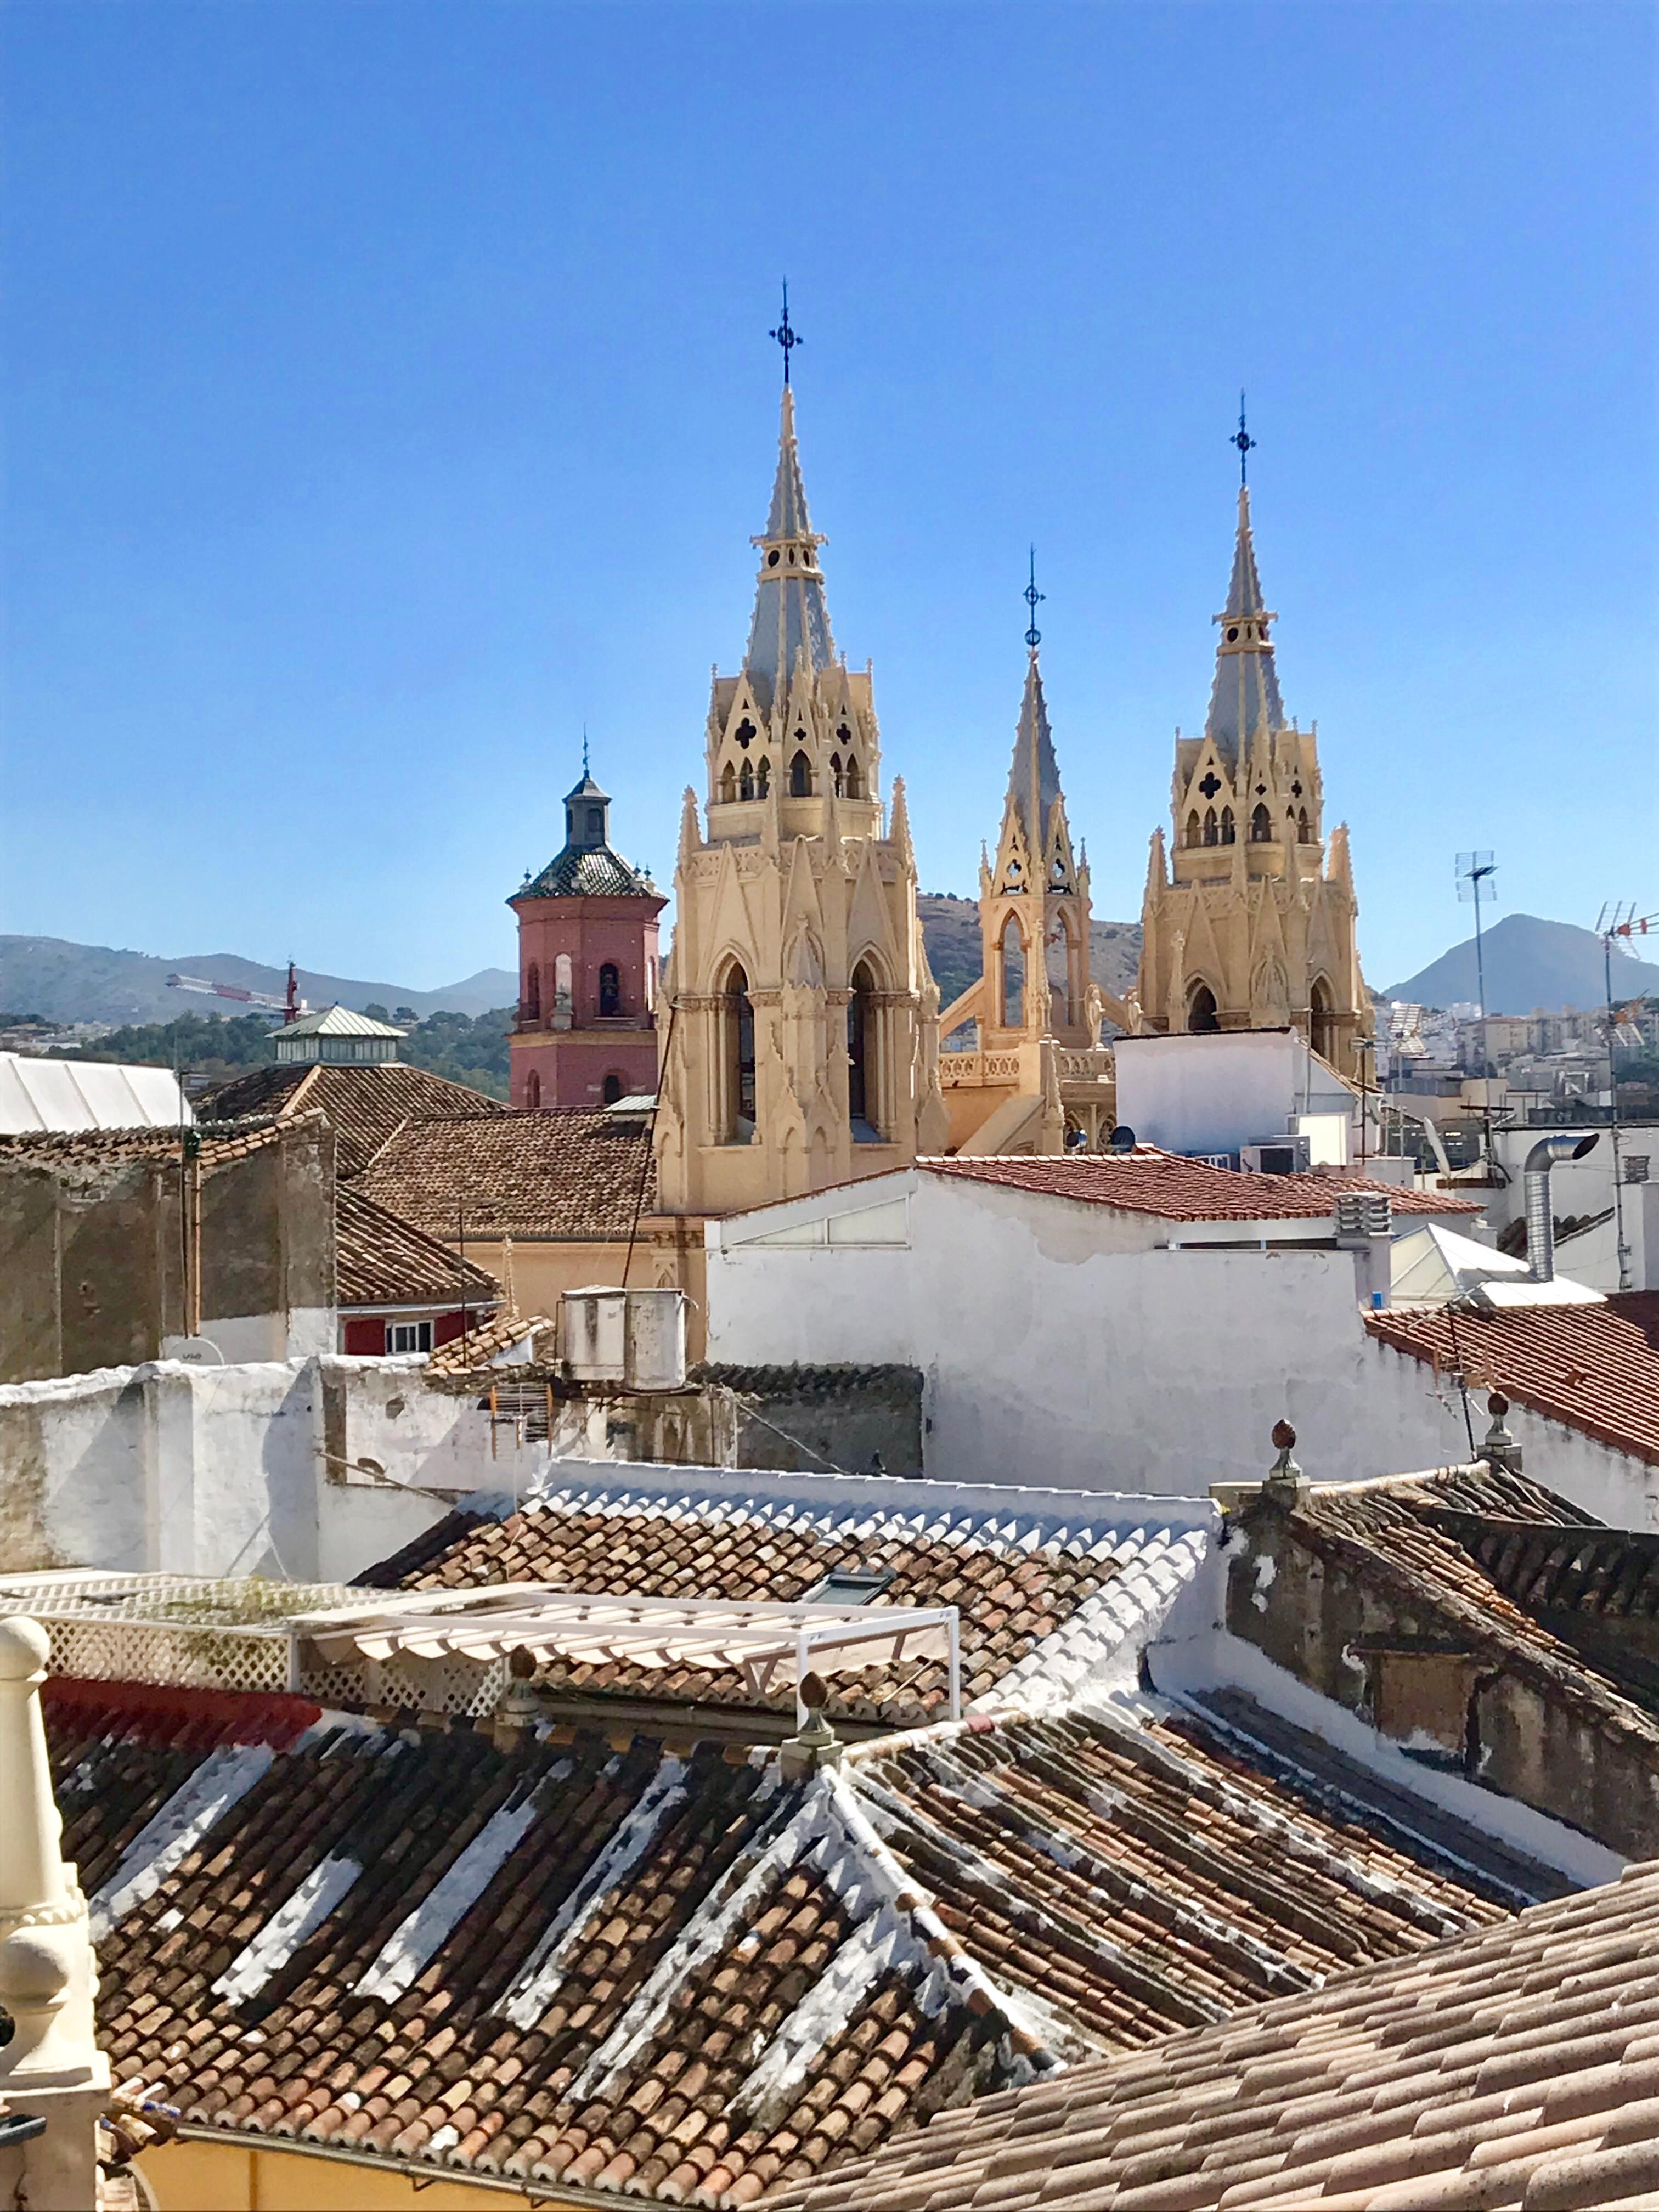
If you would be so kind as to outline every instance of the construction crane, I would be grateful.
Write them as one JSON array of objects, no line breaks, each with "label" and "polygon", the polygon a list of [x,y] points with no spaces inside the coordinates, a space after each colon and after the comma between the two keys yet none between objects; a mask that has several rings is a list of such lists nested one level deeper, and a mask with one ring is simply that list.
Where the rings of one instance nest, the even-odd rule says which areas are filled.
[{"label": "construction crane", "polygon": [[282,1014],[285,1026],[309,1011],[307,1003],[299,994],[295,966],[291,961],[288,968],[286,995],[281,998],[224,982],[174,973],[166,978],[168,988],[237,1001],[257,1012]]}]

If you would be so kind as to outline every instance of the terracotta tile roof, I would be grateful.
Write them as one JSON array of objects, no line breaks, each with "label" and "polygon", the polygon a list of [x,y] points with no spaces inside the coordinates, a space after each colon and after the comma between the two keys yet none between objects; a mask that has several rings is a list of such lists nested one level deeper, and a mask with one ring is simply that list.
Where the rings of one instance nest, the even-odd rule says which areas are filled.
[{"label": "terracotta tile roof", "polygon": [[452,1237],[462,1206],[468,1236],[611,1241],[628,1238],[637,1209],[648,1213],[654,1202],[654,1171],[648,1127],[615,1122],[604,1111],[563,1109],[412,1122],[390,1139],[362,1178],[366,1193],[433,1234]]},{"label": "terracotta tile roof", "polygon": [[[13,1160],[63,1170],[131,1159],[152,1158],[158,1163],[179,1162],[183,1138],[179,1130],[143,1126],[134,1129],[92,1129],[67,1132],[31,1132],[0,1134],[0,1161]],[[193,1133],[199,1137],[197,1156],[204,1169],[223,1164],[278,1141],[283,1125],[267,1118],[251,1120],[225,1130],[209,1126]]]},{"label": "terracotta tile roof", "polygon": [[1366,1326],[1379,1340],[1444,1370],[1461,1366],[1472,1382],[1500,1389],[1516,1401],[1632,1456],[1659,1464],[1659,1291],[1615,1296],[1597,1305],[1531,1307],[1499,1313],[1444,1310],[1388,1311],[1366,1316]]},{"label": "terracotta tile roof", "polygon": [[[459,1512],[357,1579],[372,1587],[440,1589],[531,1580],[615,1595],[788,1601],[805,1598],[833,1568],[891,1569],[893,1577],[876,1603],[960,1607],[963,1701],[991,1700],[1043,1686],[1075,1689],[1195,1573],[1208,1537],[1180,1517],[1158,1523],[1157,1502],[1080,1494],[1004,1492],[1000,1501],[949,1485],[853,1477],[734,1475],[724,1492],[702,1474],[669,1489],[643,1470],[620,1470],[614,1482],[580,1485],[500,1519]],[[550,1668],[540,1679],[574,1697],[663,1699],[793,1711],[793,1691],[757,1698],[738,1674],[576,1665]],[[875,1672],[836,1678],[829,1710],[833,1714],[908,1727],[945,1712],[949,1682],[944,1664],[928,1659],[891,1676]]]},{"label": "terracotta tile roof", "polygon": [[498,1280],[445,1245],[366,1197],[355,1185],[341,1184],[335,1194],[338,1303],[343,1307],[398,1304],[495,1304],[503,1294]]},{"label": "terracotta tile roof", "polygon": [[[1326,1558],[1377,1583],[1427,1627],[1432,1624],[1470,1650],[1533,1680],[1551,1700],[1592,1717],[1597,1725],[1634,1743],[1659,1767],[1659,1698],[1588,1659],[1506,1594],[1457,1532],[1496,1528],[1518,1546],[1535,1529],[1540,1541],[1572,1541],[1558,1534],[1585,1525],[1579,1510],[1516,1476],[1488,1477],[1472,1492],[1468,1469],[1446,1474],[1313,1486],[1291,1508],[1261,1496],[1245,1504],[1238,1516],[1247,1531],[1257,1514],[1286,1512],[1297,1539]],[[1501,1518],[1468,1508],[1481,1494],[1504,1498],[1510,1510]]]},{"label": "terracotta tile roof", "polygon": [[502,1103],[412,1065],[393,1062],[377,1065],[270,1066],[232,1079],[198,1101],[196,1112],[202,1121],[233,1119],[256,1113],[287,1118],[312,1109],[324,1111],[336,1133],[337,1172],[343,1178],[356,1175],[405,1121],[438,1115],[497,1115],[508,1111]]},{"label": "terracotta tile roof", "polygon": [[1478,1214],[1477,1203],[1446,1194],[1409,1190],[1355,1176],[1306,1174],[1272,1176],[1221,1169],[1148,1146],[1138,1146],[1131,1154],[1039,1157],[926,1158],[916,1164],[927,1171],[1181,1221],[1241,1220],[1330,1218],[1340,1192],[1358,1190],[1389,1196],[1395,1215]]},{"label": "terracotta tile roof", "polygon": [[202,2132],[350,2148],[419,2180],[446,2173],[613,2191],[663,2202],[740,2205],[882,2144],[891,2132],[969,2094],[1056,2073],[1057,2048],[1140,2042],[1273,1990],[1309,1992],[1333,1962],[1399,1956],[1431,1974],[1438,1936],[1494,1922],[1497,1908],[1422,1840],[1339,1789],[1330,1808],[1276,1790],[1201,1722],[1121,1712],[1000,1742],[995,1731],[787,1779],[775,1759],[568,1729],[524,1735],[503,1751],[483,1731],[385,1730],[286,1698],[234,1700],[60,1681],[46,1696],[67,1855],[78,1861],[100,1942],[99,2028],[118,2078],[143,2084]]},{"label": "terracotta tile roof", "polygon": [[552,1325],[544,1316],[524,1316],[515,1312],[501,1313],[441,1348],[427,1362],[422,1372],[428,1380],[468,1376],[489,1366],[501,1352],[511,1349]]},{"label": "terracotta tile roof", "polygon": [[1066,2212],[1206,2212],[1215,2207],[1327,2208],[1334,2212],[1438,2212],[1438,2208],[1528,2208],[1528,2212],[1653,2203],[1659,2185],[1659,1866],[1633,1867],[1620,1882],[1544,1905],[1427,1954],[1338,1978],[1321,1990],[1160,2044],[1142,2057],[1087,2065],[939,2118],[925,2130],[823,2180],[787,2188],[772,2200],[786,2212],[964,2212],[970,2207],[1066,2207]]}]

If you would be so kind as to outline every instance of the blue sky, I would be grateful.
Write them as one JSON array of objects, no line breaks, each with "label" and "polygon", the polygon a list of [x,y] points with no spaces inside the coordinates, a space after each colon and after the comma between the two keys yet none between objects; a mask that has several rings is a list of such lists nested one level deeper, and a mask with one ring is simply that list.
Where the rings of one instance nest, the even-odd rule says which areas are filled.
[{"label": "blue sky", "polygon": [[1087,836],[1099,916],[1137,915],[1149,831],[1166,817],[1173,726],[1201,722],[1232,531],[1237,391],[1249,387],[1257,543],[1288,708],[1320,727],[1328,818],[1351,821],[1368,975],[1392,982],[1468,932],[1451,882],[1457,848],[1497,848],[1501,906],[1589,923],[1606,897],[1656,905],[1655,14],[1638,4],[1139,5],[610,4],[12,0],[4,15],[4,927],[178,954],[220,949],[431,988],[513,956],[507,893],[556,851],[586,719],[622,848],[668,874],[682,787],[699,785],[708,671],[740,655],[775,445],[777,279],[791,278],[803,456],[840,647],[874,663],[886,770],[907,777],[925,888],[973,891],[981,837],[994,838],[1022,678],[1025,546],[1037,542],[1048,693],[1074,834]]}]

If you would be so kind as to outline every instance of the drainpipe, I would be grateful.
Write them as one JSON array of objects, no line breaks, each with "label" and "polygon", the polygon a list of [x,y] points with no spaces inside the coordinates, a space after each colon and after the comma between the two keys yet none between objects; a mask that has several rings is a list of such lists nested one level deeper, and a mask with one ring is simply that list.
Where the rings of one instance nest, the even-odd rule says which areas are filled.
[{"label": "drainpipe", "polygon": [[1599,1142],[1599,1133],[1593,1132],[1581,1138],[1562,1132],[1544,1138],[1529,1151],[1524,1164],[1526,1212],[1530,1279],[1537,1283],[1553,1280],[1554,1271],[1554,1237],[1552,1206],[1552,1166],[1557,1162],[1583,1158]]}]

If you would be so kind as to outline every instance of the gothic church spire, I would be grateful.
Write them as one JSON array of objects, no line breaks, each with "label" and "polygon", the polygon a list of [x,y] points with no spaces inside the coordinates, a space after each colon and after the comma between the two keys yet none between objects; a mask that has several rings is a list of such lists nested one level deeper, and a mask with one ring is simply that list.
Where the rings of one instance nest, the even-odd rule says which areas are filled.
[{"label": "gothic church spire", "polygon": [[744,669],[762,703],[769,708],[789,683],[803,654],[810,672],[818,675],[833,665],[835,653],[817,549],[827,541],[811,529],[799,463],[792,388],[786,384],[782,395],[778,464],[765,534],[752,541],[761,550],[755,608]]},{"label": "gothic church spire", "polygon": [[1216,670],[1206,728],[1224,762],[1237,763],[1259,730],[1274,732],[1285,726],[1268,625],[1277,618],[1265,608],[1254,549],[1248,489],[1241,484],[1234,558],[1225,611],[1215,618],[1220,628]]}]

